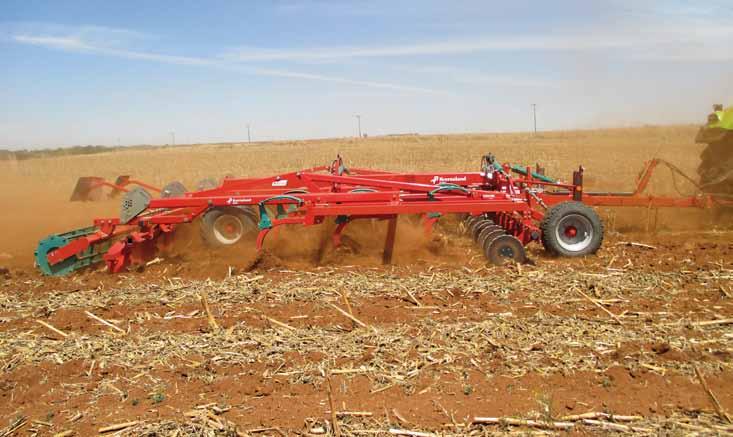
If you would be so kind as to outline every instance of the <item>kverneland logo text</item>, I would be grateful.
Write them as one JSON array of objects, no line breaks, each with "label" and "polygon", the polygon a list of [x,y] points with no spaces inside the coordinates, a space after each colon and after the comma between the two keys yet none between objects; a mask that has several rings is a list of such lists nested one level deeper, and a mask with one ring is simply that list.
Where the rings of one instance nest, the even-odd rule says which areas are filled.
[{"label": "kverneland logo text", "polygon": [[444,177],[435,175],[431,180],[432,185],[433,184],[449,182],[464,182],[468,179],[464,176],[462,176]]}]

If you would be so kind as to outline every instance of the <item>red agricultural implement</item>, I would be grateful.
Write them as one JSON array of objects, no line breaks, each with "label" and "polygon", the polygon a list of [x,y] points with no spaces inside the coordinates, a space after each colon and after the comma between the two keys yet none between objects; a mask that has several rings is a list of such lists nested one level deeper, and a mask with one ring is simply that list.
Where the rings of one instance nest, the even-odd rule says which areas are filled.
[{"label": "red agricultural implement", "polygon": [[526,261],[525,246],[537,240],[552,254],[563,256],[581,256],[597,252],[603,240],[603,223],[591,206],[695,207],[706,208],[733,202],[704,194],[688,197],[657,197],[643,194],[654,170],[659,164],[667,164],[675,173],[682,174],[673,166],[657,159],[647,163],[633,193],[592,193],[583,191],[583,167],[573,173],[572,183],[563,183],[547,177],[538,169],[498,164],[492,155],[485,155],[478,172],[400,173],[355,168],[347,169],[339,156],[330,166],[317,167],[264,178],[228,178],[215,188],[188,192],[178,183],[169,184],[172,188],[156,199],[139,186],[131,190],[123,197],[120,218],[97,218],[90,227],[48,237],[40,242],[36,252],[36,264],[45,275],[63,275],[95,263],[104,262],[110,272],[120,272],[132,264],[142,263],[155,256],[157,246],[166,242],[178,226],[198,220],[205,240],[210,246],[227,246],[239,243],[250,235],[261,250],[270,231],[284,225],[311,226],[328,222],[333,224],[331,243],[338,247],[342,232],[353,220],[376,219],[387,221],[384,261],[390,263],[398,214],[420,214],[427,232],[445,214],[465,215],[468,229],[489,261],[496,264]]}]

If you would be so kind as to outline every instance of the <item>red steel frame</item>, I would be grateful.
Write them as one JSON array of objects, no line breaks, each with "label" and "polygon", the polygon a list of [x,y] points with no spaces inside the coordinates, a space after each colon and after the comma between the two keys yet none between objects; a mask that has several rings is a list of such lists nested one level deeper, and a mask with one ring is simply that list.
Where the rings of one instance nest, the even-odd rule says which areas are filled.
[{"label": "red steel frame", "polygon": [[88,195],[95,190],[104,187],[108,187],[112,189],[108,196],[110,198],[115,197],[121,193],[126,193],[130,191],[129,186],[138,186],[157,193],[163,191],[159,188],[136,179],[133,179],[126,175],[121,175],[116,178],[115,182],[111,182],[101,177],[91,176],[79,179],[89,179],[91,183],[83,188],[83,192],[79,193],[72,193],[72,200],[77,200],[74,195],[79,195],[78,200],[89,200]]},{"label": "red steel frame", "polygon": [[163,191],[159,188],[146,183],[135,179],[131,179],[130,176],[119,176],[113,184],[105,180],[101,181],[100,184],[106,186],[113,188],[114,192],[129,192],[129,189],[125,187],[132,185],[136,185],[158,193]]},{"label": "red steel frame", "polygon": [[[643,194],[655,168],[664,161],[654,160],[647,163],[632,193],[584,193],[582,183],[583,169],[574,172],[572,184],[544,181],[533,177],[531,169],[527,168],[526,176],[513,177],[508,164],[500,171],[492,167],[480,172],[400,173],[353,168],[346,171],[340,157],[330,166],[317,167],[263,178],[226,178],[219,187],[175,197],[152,199],[144,212],[124,224],[117,218],[105,218],[93,220],[98,231],[72,241],[68,244],[48,253],[47,258],[51,266],[81,252],[93,244],[117,238],[104,257],[110,272],[119,272],[132,262],[152,257],[158,237],[171,235],[177,225],[191,222],[211,208],[238,206],[260,207],[267,217],[261,219],[256,248],[261,249],[269,232],[278,226],[297,224],[308,226],[322,223],[327,217],[340,217],[332,238],[335,245],[339,245],[341,233],[349,221],[370,218],[391,220],[389,234],[394,238],[394,220],[398,214],[423,214],[428,232],[440,214],[459,213],[474,215],[495,213],[495,222],[525,245],[540,238],[541,234],[538,224],[544,216],[544,210],[558,203],[575,200],[594,206],[696,207],[707,208],[719,203],[733,205],[731,201],[715,199],[707,195],[684,197],[657,197]],[[270,218],[264,206],[289,206],[287,214]],[[388,257],[391,242],[386,242],[385,261]]]}]

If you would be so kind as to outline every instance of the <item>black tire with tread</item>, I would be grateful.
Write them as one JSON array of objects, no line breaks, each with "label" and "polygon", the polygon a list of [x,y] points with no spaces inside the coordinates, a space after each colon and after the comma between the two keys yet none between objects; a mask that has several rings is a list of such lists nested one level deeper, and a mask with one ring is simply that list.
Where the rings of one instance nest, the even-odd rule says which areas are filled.
[{"label": "black tire with tread", "polygon": [[[547,210],[545,215],[540,225],[541,233],[542,231],[541,242],[548,253],[558,256],[578,257],[596,253],[602,244],[604,236],[604,226],[602,221],[594,209],[580,202],[574,201],[567,201],[556,205]],[[588,246],[578,251],[569,251],[561,246],[556,237],[555,231],[561,220],[569,214],[575,214],[580,215],[588,219],[591,224],[593,232],[592,240]]]},{"label": "black tire with tread", "polygon": [[715,142],[709,143],[700,156],[701,161],[698,167],[697,172],[699,176],[699,181],[703,186],[703,191],[716,194],[733,194],[733,157],[733,132],[727,137]]}]

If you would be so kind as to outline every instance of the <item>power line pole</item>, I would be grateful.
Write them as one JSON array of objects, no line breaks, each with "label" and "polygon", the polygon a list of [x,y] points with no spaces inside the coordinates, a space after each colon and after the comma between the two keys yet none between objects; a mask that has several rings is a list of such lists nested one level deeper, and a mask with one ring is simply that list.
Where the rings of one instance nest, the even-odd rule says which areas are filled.
[{"label": "power line pole", "polygon": [[535,136],[537,133],[537,127],[536,108],[536,104],[534,103],[532,104],[533,112],[534,131]]},{"label": "power line pole", "polygon": [[358,137],[360,138],[362,137],[361,128],[361,116],[357,114],[355,116],[357,120],[358,126]]},{"label": "power line pole", "polygon": [[248,143],[251,143],[251,137],[250,124],[247,124],[248,141]]},{"label": "power line pole", "polygon": [[172,146],[175,146],[176,142],[175,141],[175,133],[176,132],[172,131],[170,133],[171,136]]}]

